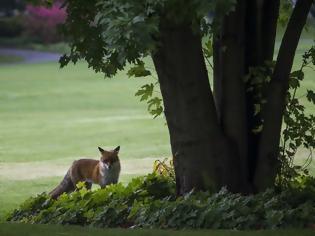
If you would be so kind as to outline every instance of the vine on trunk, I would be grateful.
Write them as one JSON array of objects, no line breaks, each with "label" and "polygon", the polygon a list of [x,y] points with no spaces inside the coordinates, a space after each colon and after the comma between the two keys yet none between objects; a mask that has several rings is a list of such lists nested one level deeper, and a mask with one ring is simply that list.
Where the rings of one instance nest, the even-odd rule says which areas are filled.
[{"label": "vine on trunk", "polygon": [[[286,96],[286,105],[283,117],[283,121],[284,125],[282,133],[279,158],[280,164],[280,168],[277,179],[276,184],[278,187],[285,188],[300,181],[305,176],[309,174],[307,168],[312,160],[313,154],[313,150],[315,147],[315,115],[307,113],[305,106],[301,102],[302,98],[306,99],[311,105],[315,105],[315,92],[309,89],[304,95],[299,95],[299,91],[301,83],[304,79],[304,70],[307,68],[315,69],[310,66],[315,64],[315,46],[314,46],[303,54],[302,66],[298,70],[291,72],[289,80],[289,89]],[[275,62],[266,62],[264,67],[260,67],[250,68],[249,74],[244,79],[245,83],[249,83],[247,91],[255,94],[254,115],[259,117],[256,128],[251,131],[259,134],[263,129],[264,120],[261,113],[262,107],[266,102],[264,87],[271,81],[271,77],[274,67]],[[295,158],[298,150],[303,148],[307,150],[308,153],[305,162],[301,165],[297,165],[295,162]]]}]

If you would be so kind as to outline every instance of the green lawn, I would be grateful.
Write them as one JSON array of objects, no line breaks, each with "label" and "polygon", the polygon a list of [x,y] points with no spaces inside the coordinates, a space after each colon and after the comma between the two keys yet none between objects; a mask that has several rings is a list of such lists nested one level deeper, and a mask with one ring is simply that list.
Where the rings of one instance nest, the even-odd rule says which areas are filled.
[{"label": "green lawn", "polygon": [[[82,157],[98,158],[97,146],[112,148],[120,144],[121,148],[122,171],[121,180],[126,183],[131,177],[150,172],[154,159],[170,157],[170,150],[168,132],[163,116],[154,120],[147,112],[145,103],[141,103],[134,94],[142,85],[154,81],[147,78],[128,78],[122,73],[111,79],[104,79],[102,74],[96,74],[83,63],[60,70],[57,63],[46,63],[44,64],[35,64],[7,66],[0,66],[0,166],[0,219],[8,211],[15,207],[29,196],[52,189],[61,179],[73,160]],[[307,69],[304,87],[297,96],[302,96],[307,88],[315,88],[315,72],[311,69]],[[302,53],[310,46],[313,40],[302,40],[296,56],[295,68],[299,67]],[[315,113],[315,107],[308,106],[308,112]],[[302,149],[300,159],[304,158],[305,154]],[[314,162],[310,168],[315,170]],[[302,97],[303,103],[306,98]]]},{"label": "green lawn", "polygon": [[183,231],[159,230],[148,230],[136,229],[132,230],[128,229],[106,229],[86,228],[74,226],[66,226],[44,225],[11,224],[0,224],[0,235],[7,236],[39,236],[43,235],[50,236],[62,235],[69,236],[85,236],[92,235],[99,236],[103,235],[110,236],[122,236],[120,235],[129,236],[210,236],[256,236],[297,236],[295,235],[304,236],[314,236],[314,230],[280,230],[274,231],[270,230],[266,231],[239,231],[217,230],[203,230],[191,231],[187,230]]}]

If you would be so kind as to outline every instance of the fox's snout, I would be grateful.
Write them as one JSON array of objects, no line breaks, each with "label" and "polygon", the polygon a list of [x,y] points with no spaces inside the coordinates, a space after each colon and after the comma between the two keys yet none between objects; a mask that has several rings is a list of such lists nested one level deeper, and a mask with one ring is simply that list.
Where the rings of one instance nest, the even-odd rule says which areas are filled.
[{"label": "fox's snout", "polygon": [[105,161],[102,161],[103,168],[104,166],[106,169],[110,169],[111,168],[111,164]]},{"label": "fox's snout", "polygon": [[110,168],[112,165],[113,164],[110,160],[101,158],[100,160],[100,164],[103,168],[110,169]]}]

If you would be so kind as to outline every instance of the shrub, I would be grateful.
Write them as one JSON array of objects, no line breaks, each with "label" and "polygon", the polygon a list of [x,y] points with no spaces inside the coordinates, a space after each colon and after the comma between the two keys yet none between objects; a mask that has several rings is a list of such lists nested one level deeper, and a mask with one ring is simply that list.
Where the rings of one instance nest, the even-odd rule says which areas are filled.
[{"label": "shrub", "polygon": [[126,186],[119,184],[107,186],[105,189],[100,189],[96,191],[89,191],[85,189],[83,184],[79,185],[79,190],[68,195],[66,194],[61,195],[56,201],[49,198],[47,194],[43,193],[35,197],[32,197],[24,202],[19,209],[14,210],[8,218],[8,221],[14,221],[34,223],[78,224],[83,225],[91,224],[95,226],[99,226],[103,227],[108,226],[123,226],[129,222],[127,218],[131,206],[138,201],[152,201],[165,198],[169,196],[175,196],[174,189],[175,191],[174,183],[166,177],[153,174],[146,175],[148,176],[135,178]]},{"label": "shrub", "polygon": [[230,193],[224,188],[218,193],[212,194],[208,192],[193,192],[181,197],[175,197],[175,185],[171,178],[162,175],[150,174],[144,177],[134,178],[126,187],[121,184],[107,186],[104,190],[88,191],[81,184],[78,191],[68,195],[64,194],[57,200],[51,200],[45,192],[36,197],[30,198],[8,216],[7,220],[28,223],[38,223],[88,225],[99,227],[133,227],[156,228],[205,228],[228,229],[267,229],[301,227],[307,227],[315,223],[315,180],[311,177],[303,177],[299,185],[282,191],[270,190],[256,195],[246,196]]},{"label": "shrub", "polygon": [[37,39],[40,43],[53,43],[58,42],[62,40],[62,36],[58,31],[58,25],[63,23],[65,21],[66,15],[65,9],[60,8],[61,4],[58,1],[49,8],[41,6],[26,5],[26,11],[27,13],[25,17],[25,32],[26,36]]},{"label": "shrub", "polygon": [[9,17],[5,18],[0,18],[0,37],[17,37],[21,35],[23,29],[23,25],[20,17]]}]

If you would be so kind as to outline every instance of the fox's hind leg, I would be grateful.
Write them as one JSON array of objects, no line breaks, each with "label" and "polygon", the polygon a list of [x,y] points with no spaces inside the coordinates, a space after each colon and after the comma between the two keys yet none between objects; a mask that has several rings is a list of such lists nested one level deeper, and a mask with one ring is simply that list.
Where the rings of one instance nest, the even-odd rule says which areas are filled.
[{"label": "fox's hind leg", "polygon": [[81,181],[83,182],[82,176],[80,174],[77,167],[77,161],[74,161],[71,167],[70,172],[71,180],[75,188],[76,188],[76,185]]},{"label": "fox's hind leg", "polygon": [[[74,183],[74,185],[76,189],[76,184],[80,182],[84,182],[84,184],[86,188],[86,189],[90,190],[92,186],[92,182],[90,181],[86,181],[79,172],[76,168],[73,168],[71,171],[71,178],[73,185]],[[74,163],[75,165],[75,162]]]}]

